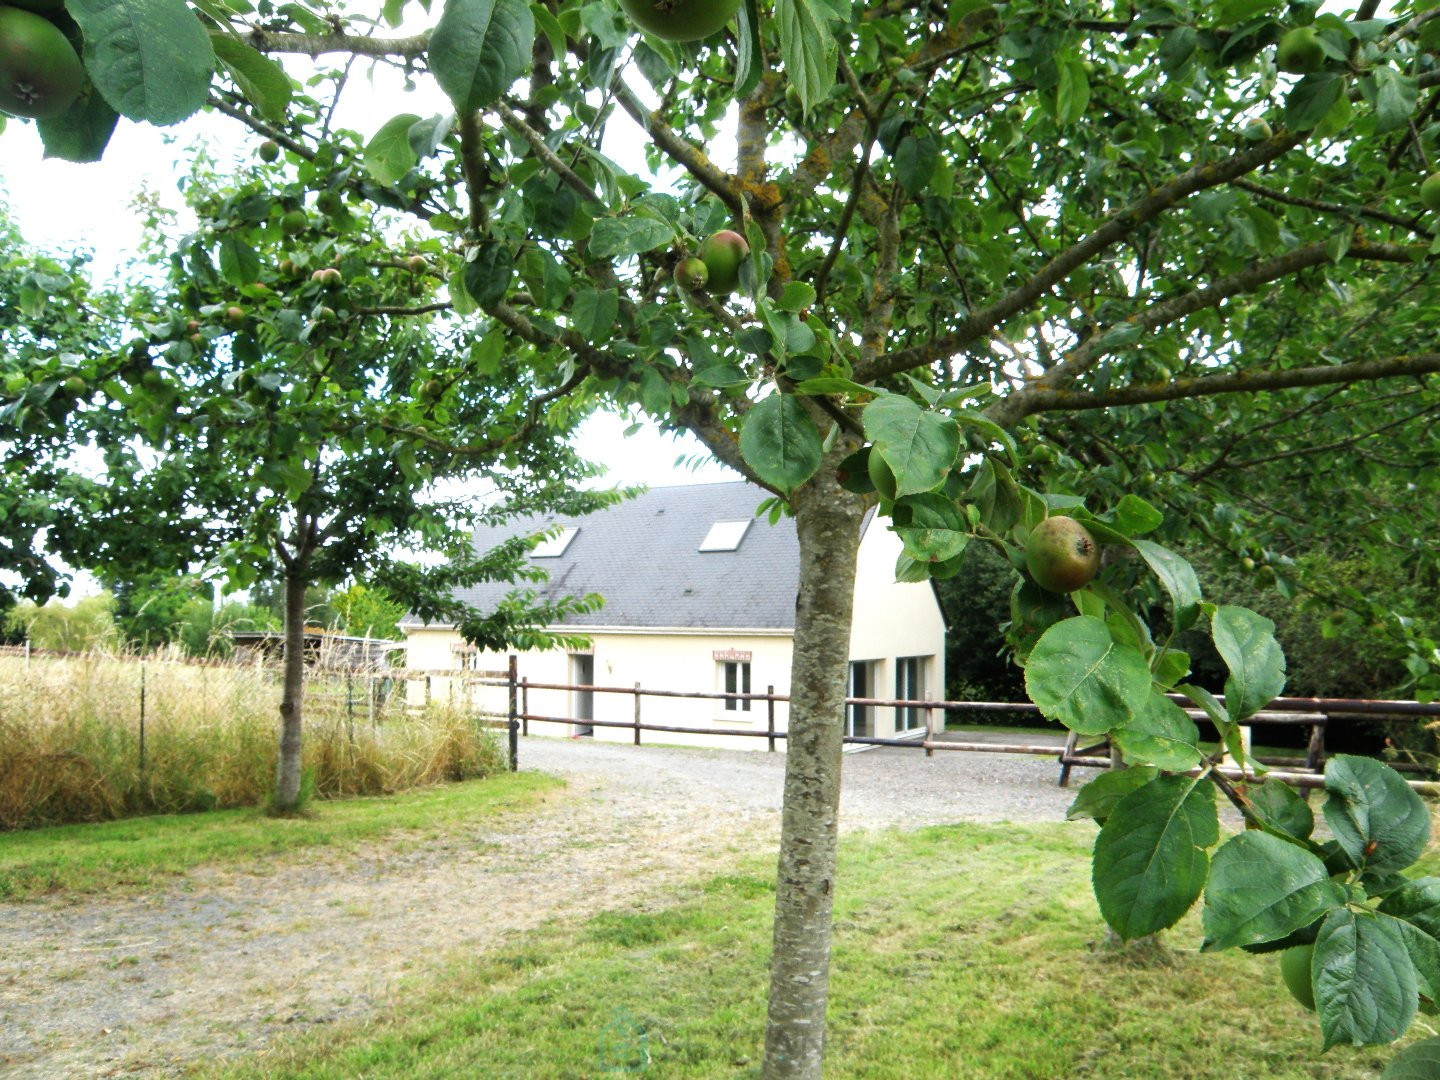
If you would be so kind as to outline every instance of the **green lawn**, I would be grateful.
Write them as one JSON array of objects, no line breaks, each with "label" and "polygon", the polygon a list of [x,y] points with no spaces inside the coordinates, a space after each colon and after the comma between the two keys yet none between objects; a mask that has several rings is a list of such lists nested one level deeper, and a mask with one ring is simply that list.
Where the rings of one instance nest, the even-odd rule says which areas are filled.
[{"label": "green lawn", "polygon": [[[841,1078],[962,1080],[1143,1077],[1158,1080],[1347,1080],[1374,1077],[1391,1052],[1337,1049],[1321,1058],[1315,1018],[1293,1003],[1281,986],[1274,959],[1235,952],[1200,957],[1198,919],[1193,915],[1168,938],[1174,950],[1156,964],[1130,961],[1109,952],[1088,883],[1091,824],[1047,826],[962,826],[852,837],[843,844],[837,890],[828,1076]],[[231,1078],[580,1078],[632,1072],[667,1078],[756,1076],[762,1041],[773,862],[750,859],[685,891],[672,906],[559,920],[483,956],[453,957],[407,987],[404,1010],[365,1023],[331,1027],[203,1073]]]},{"label": "green lawn", "polygon": [[268,818],[256,810],[229,810],[190,815],[160,815],[93,824],[71,825],[0,834],[0,898],[21,899],[45,893],[145,889],[203,864],[220,865],[251,861],[280,852],[320,846],[345,846],[391,834],[412,833],[417,841],[448,827],[472,823],[481,818],[535,807],[560,785],[560,781],[535,773],[503,773],[484,779],[406,791],[392,796],[316,802],[304,817]]}]

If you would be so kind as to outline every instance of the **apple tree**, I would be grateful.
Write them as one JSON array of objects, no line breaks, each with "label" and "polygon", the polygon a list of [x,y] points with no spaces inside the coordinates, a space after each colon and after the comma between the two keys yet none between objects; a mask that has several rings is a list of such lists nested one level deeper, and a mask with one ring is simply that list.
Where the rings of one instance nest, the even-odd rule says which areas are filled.
[{"label": "apple tree", "polygon": [[[495,611],[471,611],[453,599],[455,587],[479,581],[537,579],[524,560],[533,536],[481,552],[472,551],[471,526],[519,512],[601,506],[614,496],[574,488],[590,472],[565,442],[579,410],[547,416],[520,357],[495,338],[476,340],[445,319],[428,248],[373,221],[374,207],[349,203],[313,169],[296,176],[263,167],[224,183],[200,168],[186,190],[199,227],[181,234],[156,213],[150,242],[161,281],[139,276],[123,312],[111,305],[112,341],[130,325],[140,330],[117,348],[86,348],[61,360],[37,357],[23,370],[27,384],[9,403],[5,437],[86,486],[86,504],[54,506],[46,551],[114,578],[203,568],[242,588],[276,571],[283,578],[284,680],[275,808],[289,811],[299,799],[306,589],[365,578],[424,616],[451,621],[471,640],[496,648],[549,640],[540,627],[593,604],[593,598],[538,599],[534,590],[518,590]],[[22,420],[40,396],[39,388],[52,388],[46,430],[31,438]],[[91,444],[104,461],[91,469],[66,457],[77,444]],[[443,564],[427,568],[413,561],[416,551],[443,554]],[[489,377],[460,377],[463,365],[482,365]],[[82,348],[81,339],[61,337],[60,348]],[[477,501],[477,482],[495,493]]]},{"label": "apple tree", "polygon": [[[718,32],[690,41],[714,0],[671,26],[676,4],[657,4],[634,23],[606,0],[448,0],[435,18],[392,0],[377,21],[368,13],[295,4],[254,14],[205,3],[196,16],[212,44],[234,41],[295,73],[319,56],[310,84],[344,96],[357,62],[444,90],[452,109],[398,109],[356,143],[306,99],[227,66],[207,100],[335,190],[367,194],[422,221],[451,306],[479,341],[501,340],[534,398],[559,406],[569,385],[696,434],[717,458],[774,492],[774,511],[793,514],[802,555],[764,1076],[819,1077],[823,1058],[845,683],[855,562],[863,516],[877,504],[905,542],[902,577],[945,576],[971,542],[994,544],[1022,570],[1031,533],[1055,516],[1075,519],[1101,550],[1099,575],[1064,595],[1019,575],[1011,615],[1031,694],[1044,711],[1088,735],[1110,734],[1134,768],[1103,777],[1079,809],[1104,820],[1094,858],[1100,911],[1123,937],[1169,927],[1204,894],[1208,947],[1314,942],[1313,983],[1326,1045],[1396,1039],[1439,976],[1425,881],[1400,880],[1423,840],[1409,791],[1381,767],[1342,759],[1332,766],[1326,814],[1339,847],[1320,845],[1284,788],[1228,779],[1167,691],[1181,694],[1229,735],[1283,686],[1283,660],[1266,620],[1201,596],[1188,563],[1148,537],[1165,522],[1143,479],[1151,470],[1176,492],[1192,457],[1222,452],[1238,431],[1285,420],[1291,440],[1329,440],[1331,457],[1348,462],[1401,436],[1360,404],[1415,387],[1414,406],[1429,407],[1440,356],[1422,330],[1436,304],[1433,188],[1440,24],[1423,2],[1335,11],[1277,0],[888,3],[866,8],[835,0],[745,0]],[[1230,671],[1222,693],[1191,685],[1173,631],[1206,627]],[[1092,454],[1066,491],[1044,467],[1071,426],[1083,429]],[[1200,529],[1221,482],[1240,489],[1244,472],[1212,469],[1198,499],[1170,507]],[[1163,625],[1149,626],[1130,594],[1144,580],[1168,599]],[[1217,789],[1257,827],[1221,844]],[[1096,458],[1112,444],[1150,459],[1139,479]],[[457,381],[487,378],[484,349],[455,356]],[[1258,878],[1287,892],[1246,890]]]}]

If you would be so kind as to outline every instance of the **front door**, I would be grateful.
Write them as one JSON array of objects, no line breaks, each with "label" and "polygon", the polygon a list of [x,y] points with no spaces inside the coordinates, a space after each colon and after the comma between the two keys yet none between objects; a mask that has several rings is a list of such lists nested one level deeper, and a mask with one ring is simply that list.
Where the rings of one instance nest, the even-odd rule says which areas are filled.
[{"label": "front door", "polygon": [[[594,692],[589,689],[577,689],[571,691],[571,715],[575,722],[572,727],[572,735],[593,735],[593,725],[583,722],[594,719]],[[594,656],[589,654],[572,654],[570,658],[570,683],[574,686],[594,686]]]}]

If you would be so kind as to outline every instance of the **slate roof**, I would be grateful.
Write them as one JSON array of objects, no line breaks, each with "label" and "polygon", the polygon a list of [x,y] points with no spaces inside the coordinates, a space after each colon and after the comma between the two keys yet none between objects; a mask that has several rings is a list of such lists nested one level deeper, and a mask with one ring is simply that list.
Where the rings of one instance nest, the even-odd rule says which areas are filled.
[{"label": "slate roof", "polygon": [[[563,625],[590,627],[732,629],[793,630],[800,555],[793,518],[782,518],[776,525],[755,517],[755,509],[769,493],[744,481],[654,488],[637,497],[588,515],[535,517],[475,531],[477,548],[484,550],[506,538],[555,523],[578,529],[560,557],[531,559],[550,573],[550,582],[534,587],[548,596],[601,594],[607,601],[597,612],[570,616]],[[735,551],[699,551],[699,547],[713,524],[720,521],[749,521],[749,526]],[[460,597],[476,608],[493,607],[513,586],[505,583],[489,583],[459,591]],[[416,627],[424,624],[408,616],[400,625]]]}]

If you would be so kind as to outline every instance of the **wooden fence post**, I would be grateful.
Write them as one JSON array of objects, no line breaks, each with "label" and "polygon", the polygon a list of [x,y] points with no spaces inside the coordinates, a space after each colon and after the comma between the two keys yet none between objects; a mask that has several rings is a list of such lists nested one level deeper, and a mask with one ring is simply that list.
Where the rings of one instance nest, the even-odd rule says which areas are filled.
[{"label": "wooden fence post", "polygon": [[528,718],[530,710],[528,696],[528,677],[520,680],[521,692],[522,733],[528,737]]},{"label": "wooden fence post", "polygon": [[774,685],[770,683],[767,687],[767,733],[768,752],[774,753],[775,749],[775,736],[776,708]]},{"label": "wooden fence post", "polygon": [[510,654],[508,660],[508,734],[510,761],[510,771],[514,772],[518,770],[518,739],[519,731],[518,712],[518,655]]},{"label": "wooden fence post", "polygon": [[641,684],[638,680],[635,684],[634,705],[634,732],[633,741],[636,746],[641,745]]},{"label": "wooden fence post", "polygon": [[[143,778],[146,767],[146,669],[145,664],[141,662],[140,669],[139,721],[139,770]],[[28,662],[28,648],[29,644],[27,640],[27,664]]]}]

